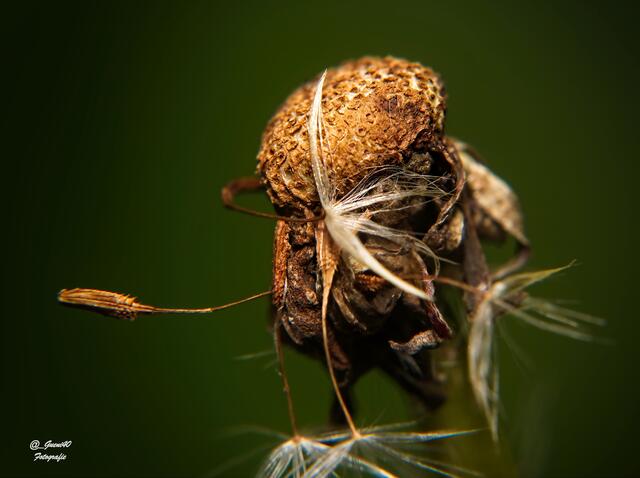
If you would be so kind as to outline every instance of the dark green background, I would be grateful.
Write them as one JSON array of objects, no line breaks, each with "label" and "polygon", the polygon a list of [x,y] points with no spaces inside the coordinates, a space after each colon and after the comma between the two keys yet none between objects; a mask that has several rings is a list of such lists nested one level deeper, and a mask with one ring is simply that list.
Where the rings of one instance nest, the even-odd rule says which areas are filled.
[{"label": "dark green background", "polygon": [[[2,342],[2,435],[0,470],[6,475],[148,476],[199,475],[267,443],[264,437],[242,431],[241,424],[288,431],[284,402],[271,355],[246,362],[236,357],[270,349],[266,299],[207,317],[154,317],[127,324],[60,307],[54,299],[58,288],[81,286],[132,292],[148,303],[171,306],[211,306],[269,288],[273,223],[223,210],[219,200],[220,186],[234,177],[253,174],[261,131],[276,107],[291,90],[326,67],[365,54],[393,54],[430,65],[443,75],[449,91],[448,132],[474,145],[520,195],[534,249],[533,268],[563,265],[576,258],[582,265],[536,289],[545,298],[576,299],[575,308],[609,319],[608,328],[597,332],[616,339],[615,347],[578,343],[515,324],[507,326],[532,365],[522,371],[503,345],[504,449],[500,457],[491,456],[488,432],[452,446],[454,461],[493,475],[519,472],[523,476],[605,476],[637,473],[637,384],[636,227],[638,79],[636,12],[613,2],[500,2],[502,3],[414,1],[349,2],[123,2],[42,2],[2,8],[2,99],[4,227]],[[322,425],[331,394],[327,380],[319,365],[288,353],[296,404],[306,427]],[[386,423],[410,417],[404,397],[384,377],[373,374],[358,388],[362,423]],[[432,426],[463,428],[483,425],[464,386],[453,386],[453,399]],[[74,440],[65,463],[32,463],[30,440]],[[245,476],[253,472],[264,451],[225,475]],[[266,201],[254,200],[253,207],[267,207]]]}]

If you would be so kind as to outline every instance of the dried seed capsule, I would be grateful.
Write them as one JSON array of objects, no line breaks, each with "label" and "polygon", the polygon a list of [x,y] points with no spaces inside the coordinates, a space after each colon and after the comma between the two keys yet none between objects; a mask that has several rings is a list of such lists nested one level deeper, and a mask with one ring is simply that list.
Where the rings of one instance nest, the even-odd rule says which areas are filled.
[{"label": "dried seed capsule", "polygon": [[[451,337],[451,331],[434,302],[435,291],[428,272],[437,270],[437,259],[420,237],[432,226],[441,223],[460,195],[465,175],[455,150],[444,135],[445,103],[443,86],[434,72],[420,65],[392,58],[364,58],[338,67],[294,92],[267,125],[258,159],[258,169],[279,215],[321,217],[321,221],[303,224],[280,221],[276,228],[274,252],[274,321],[296,348],[315,357],[324,356],[336,388],[339,383],[344,393],[367,370],[379,366],[431,408],[441,402],[441,393],[436,393],[428,350]],[[407,364],[411,364],[413,372],[406,373]]]},{"label": "dried seed capsule", "polygon": [[[325,125],[324,148],[329,153],[326,158],[328,173],[340,197],[355,186],[368,172],[384,166],[403,165],[415,152],[440,151],[444,143],[443,135],[446,103],[443,84],[437,74],[422,65],[388,57],[384,58],[365,58],[346,63],[339,67],[328,71],[324,85],[322,105]],[[314,182],[310,157],[307,123],[317,79],[302,86],[291,95],[272,118],[264,133],[258,159],[258,170],[266,185],[270,198],[277,209],[298,212],[305,209],[315,209],[318,205],[318,198]],[[425,160],[422,173],[427,172],[429,165]]]}]

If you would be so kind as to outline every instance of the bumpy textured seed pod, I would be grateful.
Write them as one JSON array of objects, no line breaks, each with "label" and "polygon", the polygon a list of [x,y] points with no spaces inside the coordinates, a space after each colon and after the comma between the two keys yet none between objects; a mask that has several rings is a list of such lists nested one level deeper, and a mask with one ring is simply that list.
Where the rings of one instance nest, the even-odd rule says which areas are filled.
[{"label": "bumpy textured seed pod", "polygon": [[[402,164],[416,152],[439,151],[443,146],[444,122],[446,105],[444,87],[437,74],[422,65],[391,57],[381,58],[369,57],[346,63],[328,71],[323,89],[324,143],[325,160],[330,179],[336,189],[338,197],[351,189],[368,173],[380,167]],[[317,208],[319,201],[314,183],[309,148],[307,120],[317,82],[317,78],[298,89],[288,98],[267,125],[258,156],[258,171],[266,185],[269,196],[276,208],[297,212]]]}]

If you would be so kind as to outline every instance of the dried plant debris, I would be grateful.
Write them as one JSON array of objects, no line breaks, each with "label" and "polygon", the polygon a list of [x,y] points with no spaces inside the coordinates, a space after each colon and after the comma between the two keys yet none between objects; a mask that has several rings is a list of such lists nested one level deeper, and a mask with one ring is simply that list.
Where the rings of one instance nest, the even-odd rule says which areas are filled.
[{"label": "dried plant debris", "polygon": [[[527,295],[525,288],[564,269],[517,273],[527,260],[530,247],[517,197],[506,182],[495,175],[469,146],[445,135],[446,94],[438,74],[420,64],[389,58],[362,58],[329,70],[297,89],[283,104],[266,127],[258,156],[257,178],[240,178],[223,188],[222,201],[230,208],[275,220],[272,290],[244,300],[272,294],[272,328],[293,434],[272,452],[258,475],[266,477],[326,477],[348,469],[372,476],[393,476],[405,466],[446,476],[472,472],[423,457],[419,458],[403,448],[407,445],[455,437],[465,432],[421,433],[359,428],[354,421],[350,395],[355,382],[370,370],[378,367],[427,408],[435,411],[446,399],[440,375],[434,372],[435,348],[447,347],[453,351],[465,342],[471,388],[496,440],[498,436],[498,377],[494,339],[502,321],[508,316],[544,330],[590,341],[589,326],[602,325],[602,320]],[[336,397],[330,420],[347,431],[307,438],[299,434],[282,354],[282,342],[324,363],[329,373]],[[207,313],[245,301],[204,309],[169,309],[143,305],[130,296],[91,289],[62,290],[60,302],[129,320],[140,314],[173,313]],[[511,260],[495,269],[489,269],[482,245],[485,241],[501,242],[510,237],[517,245]],[[276,213],[252,212],[234,203],[237,193],[265,188]],[[459,288],[466,308],[466,323],[455,323],[442,311],[452,310],[442,285]],[[462,340],[453,340],[456,330],[469,332]]]}]

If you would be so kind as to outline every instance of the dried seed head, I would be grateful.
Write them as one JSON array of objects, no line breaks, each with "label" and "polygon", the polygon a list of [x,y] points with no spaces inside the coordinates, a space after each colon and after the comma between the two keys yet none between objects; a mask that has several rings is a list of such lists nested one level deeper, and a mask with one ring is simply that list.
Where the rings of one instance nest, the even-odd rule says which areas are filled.
[{"label": "dried seed head", "polygon": [[[323,139],[329,178],[336,189],[338,197],[348,192],[370,171],[387,166],[401,166],[412,157],[413,153],[441,149],[446,105],[443,85],[437,74],[417,63],[387,57],[383,58],[365,58],[347,63],[327,72],[322,95],[323,120],[324,124]],[[315,209],[319,202],[312,171],[307,124],[317,81],[317,77],[294,92],[270,121],[264,133],[258,159],[258,170],[267,186],[269,196],[276,207],[293,210]],[[425,173],[429,163],[425,156],[424,169],[418,172]]]}]

